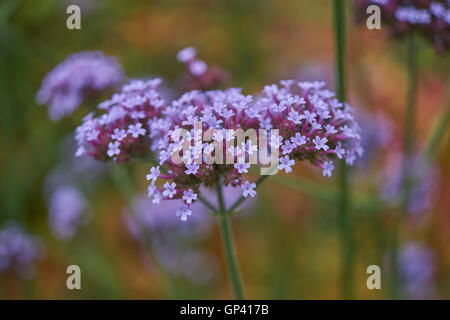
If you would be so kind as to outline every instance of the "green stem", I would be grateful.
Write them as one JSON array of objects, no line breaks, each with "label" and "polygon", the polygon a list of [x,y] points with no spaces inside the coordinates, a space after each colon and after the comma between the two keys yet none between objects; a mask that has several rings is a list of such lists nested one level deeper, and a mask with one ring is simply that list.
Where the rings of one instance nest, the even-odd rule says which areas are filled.
[{"label": "green stem", "polygon": [[442,139],[445,135],[446,130],[450,119],[450,107],[447,108],[442,115],[438,117],[438,122],[429,139],[427,145],[425,149],[425,160],[429,160],[434,158],[437,152]]},{"label": "green stem", "polygon": [[217,213],[218,209],[213,205],[205,198],[203,196],[199,195],[198,198],[199,201],[203,203],[206,207],[210,209],[212,212]]},{"label": "green stem", "polygon": [[223,197],[222,188],[221,182],[219,181],[217,186],[217,190],[219,209],[219,221],[224,249],[226,262],[231,283],[235,298],[240,300],[244,299],[244,294],[240,271],[239,269],[234,242],[232,234],[232,230],[229,218],[226,214],[226,211]]},{"label": "green stem", "polygon": [[[343,261],[341,273],[341,277],[342,295],[344,299],[352,299],[354,295],[353,291],[354,249],[352,234],[352,226],[350,212],[350,194],[348,178],[348,170],[344,161],[342,159],[339,163],[339,185],[340,189],[338,203],[338,213],[337,217],[342,249],[342,257]],[[345,7],[344,0],[333,0],[333,7],[335,28],[335,57],[336,77],[337,97],[341,102],[345,102]]]}]

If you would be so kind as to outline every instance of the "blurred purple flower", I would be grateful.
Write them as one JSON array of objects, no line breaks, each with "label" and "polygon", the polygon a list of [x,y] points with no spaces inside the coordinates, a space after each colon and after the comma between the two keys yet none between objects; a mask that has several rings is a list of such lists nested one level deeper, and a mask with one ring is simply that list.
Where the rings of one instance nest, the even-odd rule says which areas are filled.
[{"label": "blurred purple flower", "polygon": [[188,47],[181,50],[177,55],[177,60],[185,64],[188,70],[188,76],[185,80],[185,87],[189,90],[204,90],[213,89],[218,87],[227,81],[228,81],[229,77],[227,73],[223,69],[216,66],[209,67],[204,61],[197,58],[197,53],[195,47]]},{"label": "blurred purple flower", "polygon": [[44,79],[36,97],[37,103],[41,105],[49,105],[49,117],[55,121],[72,114],[89,94],[105,90],[111,87],[115,87],[122,82],[124,75],[121,67],[115,58],[105,56],[101,51],[85,51],[71,55],[65,60],[54,68]]},{"label": "blurred purple flower", "polygon": [[378,5],[381,10],[382,23],[389,25],[391,33],[397,36],[403,36],[410,33],[417,32],[434,44],[435,49],[439,52],[444,52],[450,48],[450,4],[448,0],[356,0],[356,14],[359,22],[365,22],[368,16],[365,10],[371,5]]},{"label": "blurred purple flower", "polygon": [[86,213],[87,205],[85,199],[75,187],[69,185],[65,185],[60,187],[54,192],[51,194],[49,204],[49,224],[54,234],[59,238],[72,238],[82,224],[86,223],[87,219]]},{"label": "blurred purple flower", "polygon": [[[154,204],[151,200],[144,196],[137,196],[130,210],[126,212],[125,219],[129,232],[144,246],[148,243],[159,261],[173,276],[185,277],[194,283],[203,284],[209,281],[215,274],[217,267],[217,262],[215,257],[196,248],[195,244],[207,238],[213,225],[214,220],[206,207],[201,202],[197,202],[191,206],[192,213],[189,219],[182,221],[175,214],[178,208],[183,205],[182,200],[165,201],[158,205]],[[224,187],[224,194],[225,206],[231,206],[242,194],[238,189],[230,187]],[[214,192],[205,190],[203,194],[212,204],[217,206],[217,196]],[[249,209],[255,205],[255,200],[245,202],[241,207]],[[246,214],[251,210],[245,210]]]},{"label": "blurred purple flower", "polygon": [[35,269],[35,262],[42,258],[43,252],[42,244],[38,238],[25,232],[20,225],[13,223],[7,223],[2,230],[0,228],[0,272],[13,271],[17,272],[21,277],[28,278],[34,275]]},{"label": "blurred purple flower", "polygon": [[416,243],[407,243],[402,247],[399,258],[399,264],[400,274],[403,290],[408,297],[414,299],[422,299],[433,298],[435,293],[435,287],[433,281],[433,275],[435,266],[434,255],[430,250]]},{"label": "blurred purple flower", "polygon": [[384,200],[388,202],[392,205],[399,205],[404,197],[404,173],[408,175],[412,185],[410,192],[408,207],[408,212],[414,220],[420,220],[425,217],[425,213],[432,207],[432,198],[435,191],[438,179],[437,168],[431,164],[427,164],[421,158],[417,156],[410,158],[408,167],[404,171],[403,164],[403,156],[397,153],[388,163],[384,170],[380,175],[381,185],[381,194]]},{"label": "blurred purple flower", "polygon": [[93,191],[97,185],[105,171],[106,166],[102,163],[95,160],[87,156],[75,157],[76,146],[72,134],[63,140],[60,149],[58,162],[50,170],[47,174],[43,186],[43,193],[47,203],[48,211],[48,220],[50,228],[56,237],[61,238],[72,238],[75,234],[81,225],[88,222],[88,204],[81,190],[87,194]]},{"label": "blurred purple flower", "polygon": [[359,109],[356,113],[356,118],[361,128],[361,142],[364,153],[356,166],[365,169],[369,166],[370,160],[374,158],[382,149],[387,147],[392,140],[393,136],[393,127],[391,122],[383,115],[379,113],[373,114]]}]

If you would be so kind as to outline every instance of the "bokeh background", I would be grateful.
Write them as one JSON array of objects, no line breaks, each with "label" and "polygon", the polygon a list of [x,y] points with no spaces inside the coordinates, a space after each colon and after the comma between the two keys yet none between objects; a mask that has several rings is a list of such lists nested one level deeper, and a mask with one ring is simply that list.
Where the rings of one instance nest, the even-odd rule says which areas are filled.
[{"label": "bokeh background", "polygon": [[[35,96],[45,75],[70,54],[85,50],[100,50],[119,59],[128,77],[161,76],[173,95],[180,95],[185,67],[176,61],[176,52],[187,46],[195,46],[200,57],[209,64],[223,67],[230,75],[228,86],[242,86],[245,92],[252,93],[281,79],[322,80],[334,91],[334,45],[331,1],[283,0],[196,0],[192,1],[58,0],[2,0],[0,6],[0,227],[14,223],[38,238],[40,257],[26,273],[7,271],[0,273],[0,297],[6,299],[140,298],[147,299],[186,298],[212,299],[231,298],[218,230],[213,220],[199,237],[189,238],[190,230],[161,230],[163,241],[178,243],[170,248],[187,254],[186,260],[171,261],[169,250],[142,245],[133,234],[125,217],[133,208],[130,198],[146,192],[145,174],[151,165],[136,161],[119,169],[111,164],[80,164],[73,157],[73,132],[83,116],[107,95],[86,103],[73,115],[58,122],[50,121],[45,106],[36,106]],[[356,23],[348,0],[347,25],[347,99],[359,114],[366,143],[366,156],[351,171],[354,278],[354,297],[362,299],[389,299],[389,269],[386,262],[392,216],[399,212],[389,179],[401,170],[396,165],[402,145],[406,90],[405,41],[391,39],[384,29],[370,31]],[[262,185],[257,198],[244,215],[233,218],[234,233],[248,297],[255,299],[337,299],[342,297],[341,286],[342,261],[336,212],[337,178],[322,178],[320,171],[308,164],[297,164],[292,177],[280,174]],[[400,230],[401,246],[413,245],[430,253],[411,262],[413,271],[403,271],[417,283],[415,292],[426,298],[450,298],[450,131],[446,129],[432,161],[433,175],[414,197],[424,202],[418,213],[407,213]],[[434,129],[449,107],[450,63],[448,56],[436,54],[426,42],[419,42],[416,133],[419,153],[424,149]],[[61,179],[76,187],[83,200],[86,221],[72,237],[63,239],[52,232],[49,215],[52,191]],[[369,290],[366,286],[366,267],[372,263],[382,268],[382,290]],[[82,9],[82,30],[66,29],[66,7],[77,3]],[[68,290],[66,268],[73,264],[79,265],[82,272],[82,290]],[[124,192],[114,181],[124,170],[131,176],[130,187]]]}]

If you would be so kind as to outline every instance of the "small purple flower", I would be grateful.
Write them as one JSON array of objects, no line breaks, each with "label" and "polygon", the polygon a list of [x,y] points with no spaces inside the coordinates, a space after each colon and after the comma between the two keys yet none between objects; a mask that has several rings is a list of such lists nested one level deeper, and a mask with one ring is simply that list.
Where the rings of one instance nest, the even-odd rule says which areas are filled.
[{"label": "small purple flower", "polygon": [[239,164],[234,164],[234,168],[237,169],[240,174],[247,173],[248,173],[248,169],[250,168],[250,164],[246,163],[241,164],[237,163]]},{"label": "small purple flower", "polygon": [[326,133],[327,135],[334,134],[337,132],[337,131],[333,125],[329,125],[329,124],[325,126]]},{"label": "small purple flower", "polygon": [[318,136],[316,136],[312,141],[314,144],[316,149],[318,150],[322,149],[326,151],[329,149],[328,145],[326,144],[328,141],[328,139],[326,138],[321,138]]},{"label": "small purple flower", "polygon": [[282,147],[283,153],[284,155],[287,154],[291,153],[297,146],[296,144],[292,143],[290,142],[292,141],[287,140]]},{"label": "small purple flower", "polygon": [[197,60],[189,65],[189,69],[191,73],[195,76],[199,76],[203,74],[207,71],[208,68],[206,63],[205,62],[201,60]]},{"label": "small purple flower", "polygon": [[200,166],[197,164],[186,164],[186,168],[187,168],[185,171],[186,174],[189,175],[191,174],[194,175],[196,174]]},{"label": "small purple flower", "polygon": [[278,167],[279,170],[285,170],[286,173],[291,173],[292,171],[292,170],[291,166],[295,165],[295,160],[289,158],[289,156],[284,156],[284,157],[280,159],[280,163],[281,163]]},{"label": "small purple flower", "polygon": [[113,135],[112,133],[111,138],[120,142],[121,141],[127,136],[127,131],[124,129],[115,128],[113,131]]},{"label": "small purple flower", "polygon": [[302,119],[297,111],[292,111],[289,113],[288,120],[289,120],[295,123],[296,124],[300,124],[300,123]]},{"label": "small purple flower", "polygon": [[306,119],[305,120],[310,123],[315,121],[316,113],[308,111],[305,111],[303,115],[299,117],[302,119]]},{"label": "small purple flower", "polygon": [[153,184],[156,181],[160,173],[160,167],[158,166],[156,167],[152,167],[150,170],[150,174],[147,174],[146,176],[146,180],[152,180]]},{"label": "small purple flower", "polygon": [[86,140],[89,141],[95,140],[98,139],[98,136],[100,132],[97,130],[93,130],[89,132],[86,135]]},{"label": "small purple flower", "polygon": [[176,216],[180,216],[181,221],[187,221],[187,217],[191,215],[192,213],[188,206],[183,206],[176,211]]},{"label": "small purple flower", "polygon": [[110,157],[114,157],[112,156],[120,154],[120,143],[117,141],[113,142],[111,142],[108,144],[108,148],[107,155]]},{"label": "small purple flower", "polygon": [[134,137],[132,138],[137,138],[141,135],[145,135],[146,131],[146,129],[142,128],[142,123],[139,123],[135,124],[130,124],[128,128],[128,133],[129,133]]},{"label": "small purple flower", "polygon": [[249,183],[249,181],[245,181],[241,187],[241,188],[243,191],[243,195],[246,199],[249,195],[250,197],[254,197],[256,196],[256,192],[254,189],[256,188],[256,184],[254,183]]},{"label": "small purple flower", "polygon": [[298,147],[303,145],[307,143],[307,139],[306,137],[301,135],[301,134],[297,132],[294,137],[291,137],[291,141]]},{"label": "small purple flower", "polygon": [[174,195],[175,195],[177,191],[176,190],[176,183],[172,183],[166,182],[164,185],[164,187],[163,196],[168,197],[171,199],[172,199]]},{"label": "small purple flower", "polygon": [[335,167],[333,163],[330,161],[325,161],[323,165],[323,176],[331,177],[332,175],[332,171],[333,171]]},{"label": "small purple flower", "polygon": [[191,204],[193,202],[191,201],[197,200],[198,195],[191,189],[187,189],[189,190],[183,192],[183,196],[182,199],[186,201],[187,204]]},{"label": "small purple flower", "polygon": [[148,186],[147,191],[147,196],[150,197],[154,195],[155,193],[156,191],[157,193],[157,188],[154,183],[152,183]]},{"label": "small purple flower", "polygon": [[180,51],[177,55],[177,60],[185,63],[195,58],[196,56],[196,52],[195,48],[191,47],[187,47]]},{"label": "small purple flower", "polygon": [[345,149],[343,148],[342,148],[341,144],[338,144],[335,149],[335,153],[338,158],[338,159],[342,159],[344,157],[345,153]]}]

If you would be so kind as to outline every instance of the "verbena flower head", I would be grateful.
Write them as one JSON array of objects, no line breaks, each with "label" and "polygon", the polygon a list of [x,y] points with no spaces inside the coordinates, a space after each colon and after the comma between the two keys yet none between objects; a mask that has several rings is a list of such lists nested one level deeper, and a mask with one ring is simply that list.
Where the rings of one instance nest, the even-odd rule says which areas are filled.
[{"label": "verbena flower head", "polygon": [[348,165],[353,165],[357,157],[362,156],[363,152],[360,140],[360,129],[353,116],[353,110],[348,104],[339,102],[336,98],[334,92],[324,89],[325,82],[295,82],[291,80],[281,81],[282,88],[274,84],[265,87],[262,94],[256,101],[254,106],[259,116],[259,122],[262,127],[279,129],[279,135],[280,169],[290,173],[295,160],[308,160],[314,165],[322,168],[324,176],[331,176],[334,168],[333,160],[344,159]]},{"label": "verbena flower head", "polygon": [[164,101],[161,97],[158,91],[158,86],[162,79],[157,78],[149,80],[133,80],[122,88],[120,92],[113,95],[111,99],[103,102],[98,107],[104,113],[94,118],[94,113],[91,113],[83,119],[83,123],[76,129],[76,138],[78,145],[77,155],[87,154],[100,161],[112,160],[120,162],[128,161],[134,157],[143,157],[148,155],[150,151],[150,140],[151,132],[149,126],[149,120],[159,116],[164,105]]},{"label": "verbena flower head", "polygon": [[418,32],[434,44],[437,51],[442,52],[450,49],[450,3],[446,0],[357,0],[357,10],[361,21],[366,21],[367,17],[366,10],[369,5],[378,5],[381,9],[381,13],[382,23],[389,25],[391,32],[397,36],[402,36],[412,32]]},{"label": "verbena flower head", "polygon": [[[218,90],[202,92],[194,91],[186,93],[164,110],[162,118],[150,120],[152,132],[156,137],[152,146],[159,156],[159,167],[152,167],[146,179],[152,182],[149,187],[149,194],[157,204],[163,199],[183,199],[186,205],[179,209],[178,214],[185,217],[190,215],[189,206],[198,199],[200,186],[211,187],[221,181],[224,185],[242,188],[243,197],[255,197],[256,184],[244,180],[244,176],[248,171],[250,164],[266,165],[260,153],[264,148],[271,155],[280,155],[280,159],[278,169],[291,173],[296,160],[308,160],[313,164],[323,169],[323,176],[332,176],[334,159],[344,159],[350,166],[361,153],[359,127],[353,118],[351,107],[338,101],[333,92],[323,89],[325,83],[282,81],[283,87],[275,85],[266,86],[261,94],[255,99],[249,95],[243,95],[240,89],[231,88],[224,91]],[[243,132],[243,139],[235,141],[238,134]],[[255,138],[245,136],[251,129]],[[166,180],[157,187],[158,178]]]},{"label": "verbena flower head", "polygon": [[401,249],[399,259],[400,276],[403,289],[409,298],[416,299],[422,299],[433,298],[435,291],[434,280],[433,282],[435,263],[433,253],[425,247],[416,243],[411,242],[404,245]]},{"label": "verbena flower head", "polygon": [[196,49],[192,47],[187,47],[180,51],[177,56],[177,60],[185,64],[189,72],[188,80],[186,78],[186,86],[188,90],[203,90],[212,89],[218,87],[222,84],[228,80],[228,74],[222,69],[216,66],[209,67],[204,61],[197,58],[196,54]]},{"label": "verbena flower head", "polygon": [[49,215],[48,217],[50,226],[52,231],[56,237],[65,239],[68,238],[72,238],[76,233],[79,227],[87,221],[87,211],[86,213],[87,205],[85,199],[75,187],[69,185],[59,186],[51,195],[49,203]]},{"label": "verbena flower head", "polygon": [[40,241],[36,237],[25,232],[19,225],[11,223],[0,230],[0,272],[11,271],[17,272],[20,276],[27,277],[31,276],[34,271],[35,263],[38,260],[42,257],[42,247]]},{"label": "verbena flower head", "polygon": [[54,68],[44,79],[40,89],[37,94],[37,103],[41,105],[48,105],[48,110],[50,118],[55,121],[60,119],[73,113],[88,95],[97,92],[102,91],[120,84],[124,77],[122,69],[120,65],[115,58],[106,56],[101,51],[86,51],[71,55],[65,60]]},{"label": "verbena flower head", "polygon": [[[153,196],[153,201],[158,202],[162,199],[182,199],[187,206],[180,207],[178,213],[182,218],[190,215],[190,205],[197,200],[199,192],[201,186],[210,187],[217,184],[221,176],[224,176],[224,185],[240,186],[242,182],[242,174],[246,169],[238,169],[232,164],[218,164],[213,161],[213,157],[221,155],[215,149],[215,143],[222,144],[221,157],[229,153],[229,157],[235,158],[237,148],[241,153],[245,151],[244,146],[227,145],[226,141],[234,139],[233,132],[224,129],[235,130],[239,129],[258,128],[259,124],[258,119],[245,112],[253,98],[242,94],[240,89],[232,88],[224,91],[217,90],[204,92],[196,91],[187,92],[180,98],[172,102],[172,105],[164,110],[162,119],[154,119],[150,121],[152,133],[156,136],[153,143],[153,148],[158,152],[160,167],[153,167],[146,179],[151,181],[149,188],[149,196]],[[178,163],[173,161],[172,155],[185,148],[186,144],[190,146],[182,154],[183,160]],[[156,182],[159,177],[170,181],[165,182],[162,189],[156,187]],[[204,138],[202,132],[209,132],[209,142],[202,142]],[[195,124],[201,122],[199,129]],[[181,130],[185,130],[186,135]]]}]

